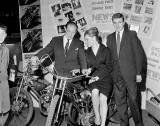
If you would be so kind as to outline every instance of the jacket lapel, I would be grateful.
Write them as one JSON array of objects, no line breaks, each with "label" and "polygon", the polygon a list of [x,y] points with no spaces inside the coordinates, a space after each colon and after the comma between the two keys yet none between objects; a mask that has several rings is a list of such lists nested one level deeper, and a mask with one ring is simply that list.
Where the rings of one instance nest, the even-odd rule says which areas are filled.
[{"label": "jacket lapel", "polygon": [[[122,47],[123,48],[125,41],[126,35],[126,31],[124,29],[122,36],[120,47],[120,51],[121,51]],[[120,52],[119,52],[119,53],[120,53]]]},{"label": "jacket lapel", "polygon": [[112,40],[113,39],[112,43],[113,41],[113,47],[114,53],[117,59],[118,57],[117,47],[116,40],[116,32],[114,32],[113,36]]},{"label": "jacket lapel", "polygon": [[75,49],[76,45],[76,42],[73,38],[72,40],[69,47],[68,53],[70,53],[71,50]]},{"label": "jacket lapel", "polygon": [[59,40],[59,43],[57,49],[58,47],[60,52],[58,53],[62,53],[64,56],[65,58],[65,51],[63,41],[63,36],[61,36]]}]

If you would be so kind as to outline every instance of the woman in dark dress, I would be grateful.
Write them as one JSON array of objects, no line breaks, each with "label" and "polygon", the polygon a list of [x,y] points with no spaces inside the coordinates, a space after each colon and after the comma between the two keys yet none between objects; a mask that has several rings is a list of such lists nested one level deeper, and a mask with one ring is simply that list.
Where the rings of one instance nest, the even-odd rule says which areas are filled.
[{"label": "woman in dark dress", "polygon": [[93,106],[95,115],[95,125],[104,126],[106,121],[108,107],[107,106],[107,99],[109,96],[112,90],[112,79],[110,74],[112,69],[111,64],[111,57],[109,49],[102,44],[100,39],[98,30],[96,27],[92,27],[85,32],[84,35],[85,44],[88,48],[86,51],[86,56],[88,68],[88,72],[92,77],[89,81],[92,97]]}]

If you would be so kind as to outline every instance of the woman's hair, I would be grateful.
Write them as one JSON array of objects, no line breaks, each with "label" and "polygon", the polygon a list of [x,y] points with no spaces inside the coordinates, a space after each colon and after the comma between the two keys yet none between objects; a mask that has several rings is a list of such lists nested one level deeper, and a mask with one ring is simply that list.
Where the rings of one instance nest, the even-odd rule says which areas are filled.
[{"label": "woman's hair", "polygon": [[93,27],[89,28],[89,29],[85,31],[84,36],[89,35],[90,37],[94,37],[95,36],[97,41],[98,41],[99,44],[102,44],[102,40],[100,36],[99,37],[99,32],[97,27]]}]

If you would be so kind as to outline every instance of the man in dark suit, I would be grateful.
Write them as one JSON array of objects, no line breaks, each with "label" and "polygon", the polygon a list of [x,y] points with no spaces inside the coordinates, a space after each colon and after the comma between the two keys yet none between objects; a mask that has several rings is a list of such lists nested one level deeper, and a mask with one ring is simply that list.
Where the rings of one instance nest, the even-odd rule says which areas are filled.
[{"label": "man in dark suit", "polygon": [[77,25],[73,22],[68,22],[66,25],[66,32],[64,36],[59,36],[53,37],[49,44],[31,59],[33,60],[37,60],[41,58],[44,54],[48,54],[51,55],[52,60],[55,61],[55,68],[59,76],[69,77],[73,76],[72,75],[71,71],[76,69],[81,70],[85,70],[87,66],[86,64],[86,60],[84,50],[84,46],[82,41],[75,37],[75,36],[77,32]]},{"label": "man in dark suit", "polygon": [[114,86],[115,90],[115,100],[117,105],[120,118],[120,126],[129,126],[128,110],[127,99],[127,95],[128,97],[129,104],[132,114],[135,124],[135,126],[144,126],[141,116],[139,108],[137,102],[137,82],[141,82],[142,80],[141,74],[143,58],[142,50],[142,46],[140,46],[140,40],[139,40],[135,31],[131,31],[127,28],[125,26],[124,16],[120,13],[117,13],[113,15],[112,20],[114,26],[116,30],[114,33],[110,34],[107,38],[107,46],[110,48],[112,56],[113,71],[112,75],[113,75]]}]

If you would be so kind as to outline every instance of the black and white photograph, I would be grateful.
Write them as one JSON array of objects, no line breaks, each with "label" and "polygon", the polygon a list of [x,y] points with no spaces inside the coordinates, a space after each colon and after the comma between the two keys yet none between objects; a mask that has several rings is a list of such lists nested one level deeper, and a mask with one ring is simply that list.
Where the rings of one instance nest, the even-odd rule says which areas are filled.
[{"label": "black and white photograph", "polygon": [[56,17],[60,15],[61,15],[62,11],[60,4],[54,4],[56,5],[52,5],[51,8],[51,9],[53,13],[54,17]]},{"label": "black and white photograph", "polygon": [[0,126],[160,126],[160,13],[160,0],[6,0],[2,0],[0,6]]},{"label": "black and white photograph", "polygon": [[144,19],[144,23],[151,25],[153,21],[153,18],[151,17],[145,17]]},{"label": "black and white photograph", "polygon": [[86,25],[87,23],[84,17],[78,20],[77,21],[78,24],[82,27]]},{"label": "black and white photograph", "polygon": [[144,0],[135,0],[135,4],[143,5],[144,4]]},{"label": "black and white photograph", "polygon": [[132,5],[133,4],[125,3],[123,5],[123,9],[126,10],[131,11]]},{"label": "black and white photograph", "polygon": [[155,0],[148,0],[147,4],[152,5],[156,4],[155,3]]},{"label": "black and white photograph", "polygon": [[71,3],[65,3],[61,4],[62,9],[65,13],[65,11],[70,11],[68,10],[72,9],[72,7]]},{"label": "black and white photograph", "polygon": [[145,26],[143,30],[143,33],[148,34],[146,33],[150,32],[151,28],[150,30],[150,26]]},{"label": "black and white photograph", "polygon": [[28,33],[26,35],[25,39],[22,41],[23,53],[28,53],[35,52],[43,47],[42,42],[42,29],[34,29],[30,31],[28,31]]},{"label": "black and white photograph", "polygon": [[77,9],[81,7],[81,4],[79,0],[71,0],[72,5],[74,9]]},{"label": "black and white photograph", "polygon": [[20,20],[21,22],[21,29],[30,29],[35,27],[41,24],[40,10],[40,6],[38,5],[31,5],[33,6],[29,6],[25,8],[25,11]]},{"label": "black and white photograph", "polygon": [[72,11],[70,11],[64,14],[65,16],[68,20],[69,21],[75,21],[75,19]]},{"label": "black and white photograph", "polygon": [[59,34],[65,33],[66,29],[66,26],[64,25],[59,25],[58,27],[57,25],[57,30]]},{"label": "black and white photograph", "polygon": [[136,5],[135,8],[135,12],[136,14],[140,14],[141,12],[142,6]]},{"label": "black and white photograph", "polygon": [[21,6],[33,4],[35,2],[40,0],[19,0],[19,5]]},{"label": "black and white photograph", "polygon": [[145,13],[151,15],[155,14],[154,13],[153,10],[154,12],[153,8],[147,7],[145,9]]}]

